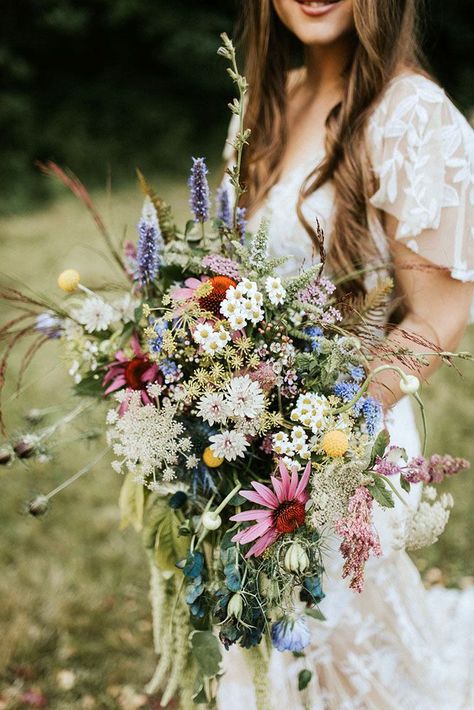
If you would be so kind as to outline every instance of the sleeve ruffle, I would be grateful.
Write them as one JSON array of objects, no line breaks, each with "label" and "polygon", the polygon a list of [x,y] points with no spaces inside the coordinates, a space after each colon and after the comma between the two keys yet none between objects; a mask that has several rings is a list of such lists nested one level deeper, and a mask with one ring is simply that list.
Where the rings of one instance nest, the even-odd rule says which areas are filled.
[{"label": "sleeve ruffle", "polygon": [[379,186],[369,201],[374,207],[395,217],[399,221],[395,238],[401,240],[412,250],[436,265],[449,268],[453,277],[465,281],[474,280],[474,136],[472,128],[439,87],[431,81],[419,75],[406,75],[391,83],[386,95],[372,117],[369,133],[371,144],[372,164]]}]

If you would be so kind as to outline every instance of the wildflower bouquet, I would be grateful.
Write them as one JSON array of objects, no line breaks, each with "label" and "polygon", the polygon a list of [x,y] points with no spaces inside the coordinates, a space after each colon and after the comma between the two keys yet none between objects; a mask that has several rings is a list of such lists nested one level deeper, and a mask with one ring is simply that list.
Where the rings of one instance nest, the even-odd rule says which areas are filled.
[{"label": "wildflower bouquet", "polygon": [[[161,690],[163,706],[178,693],[183,707],[214,700],[223,647],[237,644],[252,651],[260,706],[267,707],[263,669],[270,647],[301,653],[311,640],[307,618],[325,619],[318,607],[324,596],[324,546],[327,536],[338,536],[343,560],[342,574],[357,593],[363,590],[365,562],[382,551],[372,518],[374,506],[393,507],[397,496],[413,484],[427,484],[420,506],[410,514],[399,544],[410,547],[432,543],[444,529],[452,502],[447,494],[438,497],[432,484],[467,467],[467,462],[445,456],[408,458],[405,451],[389,443],[380,402],[369,393],[370,382],[386,367],[398,371],[402,390],[418,398],[419,381],[393,361],[413,366],[424,357],[401,346],[390,350],[368,321],[390,289],[385,278],[362,303],[337,302],[335,284],[322,275],[322,263],[283,280],[277,275],[284,260],[267,258],[268,226],[264,221],[253,236],[246,231],[244,211],[239,208],[241,155],[250,133],[243,128],[243,101],[248,85],[237,69],[233,44],[225,34],[219,53],[230,62],[229,72],[240,93],[229,106],[241,124],[234,144],[236,159],[217,195],[217,216],[211,219],[207,169],[203,158],[194,159],[189,183],[192,218],[181,232],[175,225],[171,210],[139,175],[145,199],[138,227],[138,244],[127,242],[119,254],[82,184],[53,164],[45,166],[85,201],[130,286],[114,299],[87,288],[74,268],[61,273],[57,283],[69,297],[60,307],[6,288],[2,295],[23,312],[1,330],[10,343],[1,366],[20,335],[35,334],[25,365],[40,346],[57,339],[69,364],[73,388],[81,403],[69,413],[65,423],[80,415],[92,400],[106,403],[107,450],[113,451],[112,467],[123,476],[120,504],[123,525],[133,524],[141,534],[150,559],[155,643],[160,659],[148,691]],[[59,425],[53,425],[7,442],[0,452],[0,462],[45,456]],[[30,513],[40,515],[67,482],[29,505]],[[74,481],[97,463],[98,458],[73,475]],[[375,369],[371,364],[375,357],[387,361]],[[307,670],[299,687],[310,682]],[[449,360],[452,354],[433,351]]]}]

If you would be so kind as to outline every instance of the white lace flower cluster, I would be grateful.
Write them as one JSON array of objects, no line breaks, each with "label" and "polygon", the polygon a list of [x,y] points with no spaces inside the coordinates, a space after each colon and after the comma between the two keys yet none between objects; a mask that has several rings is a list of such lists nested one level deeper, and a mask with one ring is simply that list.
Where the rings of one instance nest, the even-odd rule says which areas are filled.
[{"label": "white lace flower cluster", "polygon": [[85,331],[89,333],[100,332],[109,329],[113,323],[127,323],[134,319],[134,310],[139,303],[128,294],[122,298],[111,304],[92,292],[91,295],[84,298],[79,305],[71,310],[71,316],[84,327]]},{"label": "white lace flower cluster", "polygon": [[350,498],[358,487],[366,482],[367,478],[364,474],[364,470],[367,466],[367,461],[356,461],[346,462],[336,459],[333,463],[317,469],[312,477],[310,486],[312,503],[311,510],[311,523],[317,529],[333,522],[347,515],[347,508]]},{"label": "white lace flower cluster", "polygon": [[263,302],[263,297],[262,292],[258,291],[256,282],[244,278],[236,287],[231,286],[226,292],[226,297],[222,302],[220,308],[220,312],[228,321],[232,331],[241,330],[249,323],[256,324],[264,319]]},{"label": "white lace flower cluster", "polygon": [[224,328],[222,324],[218,324],[215,328],[211,323],[199,323],[196,327],[193,333],[193,337],[196,343],[202,346],[205,353],[209,355],[213,355],[221,351],[227,344],[231,338],[229,331]]},{"label": "white lace flower cluster", "polygon": [[315,434],[319,433],[326,421],[329,407],[327,399],[324,395],[320,395],[315,393],[310,392],[300,394],[297,400],[296,405],[290,415],[291,420],[299,423],[308,428]]},{"label": "white lace flower cluster", "polygon": [[396,547],[414,550],[429,546],[436,542],[446,527],[454,502],[450,493],[443,493],[438,497],[436,489],[432,486],[424,486],[421,500],[416,510],[412,510],[405,520],[405,524],[398,536],[396,542]]},{"label": "white lace flower cluster", "polygon": [[234,423],[235,428],[210,437],[211,447],[215,456],[224,458],[228,460],[234,460],[239,456],[243,456],[248,445],[246,434],[255,432],[252,424],[258,420],[265,408],[265,398],[260,384],[252,380],[249,375],[233,377],[223,392],[214,392],[203,395],[197,403],[197,414],[210,425]]},{"label": "white lace flower cluster", "polygon": [[129,471],[135,474],[136,481],[154,490],[161,483],[157,479],[158,474],[162,482],[176,478],[175,467],[181,463],[182,458],[187,459],[193,447],[190,438],[184,435],[184,426],[175,419],[176,409],[170,402],[164,402],[160,410],[152,405],[142,406],[140,391],[127,392],[122,391],[116,394],[116,400],[128,403],[126,410],[121,416],[116,418],[112,415],[108,417],[109,428],[108,439],[117,458],[112,465],[117,472],[122,473]]}]

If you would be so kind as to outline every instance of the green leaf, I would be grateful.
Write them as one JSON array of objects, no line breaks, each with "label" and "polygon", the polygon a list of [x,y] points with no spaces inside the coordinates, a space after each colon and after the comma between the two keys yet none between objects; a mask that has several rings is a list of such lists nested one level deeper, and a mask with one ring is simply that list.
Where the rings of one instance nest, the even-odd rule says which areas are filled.
[{"label": "green leaf", "polygon": [[189,538],[181,535],[180,530],[181,522],[173,509],[168,504],[165,498],[156,497],[151,499],[146,511],[144,525],[144,546],[153,550],[154,560],[161,571],[177,572],[176,563],[187,556],[189,545]]},{"label": "green leaf", "polygon": [[145,496],[143,485],[134,481],[134,474],[128,473],[125,478],[120,491],[119,500],[119,507],[121,519],[120,524],[120,529],[125,529],[130,523],[138,531],[142,530],[143,522],[143,516]]},{"label": "green leaf", "polygon": [[219,642],[215,635],[210,631],[195,631],[191,637],[191,646],[193,655],[198,665],[204,676],[210,678],[216,676],[220,670],[220,664],[222,660],[222,656]]},{"label": "green leaf", "polygon": [[400,485],[402,489],[408,493],[410,492],[410,488],[411,488],[409,480],[408,482],[405,477],[401,474],[400,477]]},{"label": "green leaf", "polygon": [[311,680],[312,676],[312,672],[306,669],[303,669],[298,675],[298,687],[299,691],[303,691],[308,685]]},{"label": "green leaf", "polygon": [[392,493],[386,486],[383,480],[378,475],[374,475],[374,484],[369,484],[366,486],[373,498],[377,503],[383,507],[392,508],[394,507],[394,501]]},{"label": "green leaf", "polygon": [[75,394],[79,396],[86,397],[103,397],[102,379],[99,375],[96,380],[95,377],[97,376],[91,375],[84,378],[78,383],[74,385],[73,389]]},{"label": "green leaf", "polygon": [[382,457],[384,453],[390,442],[390,436],[388,431],[385,429],[380,431],[374,443],[371,453],[369,468],[372,468],[375,462],[377,457]]},{"label": "green leaf", "polygon": [[309,609],[305,610],[306,615],[307,615],[317,620],[321,621],[325,621],[327,619],[326,618],[319,608],[311,608],[313,609]]}]

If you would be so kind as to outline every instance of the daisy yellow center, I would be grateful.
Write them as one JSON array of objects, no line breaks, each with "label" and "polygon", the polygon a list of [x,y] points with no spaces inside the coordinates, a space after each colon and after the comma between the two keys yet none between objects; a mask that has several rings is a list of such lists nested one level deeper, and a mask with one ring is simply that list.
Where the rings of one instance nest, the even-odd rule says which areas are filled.
[{"label": "daisy yellow center", "polygon": [[220,310],[221,302],[225,299],[227,290],[232,286],[236,286],[237,285],[235,281],[229,277],[225,276],[214,276],[206,283],[212,285],[212,291],[207,295],[199,299],[199,303],[202,309],[210,312],[218,318],[221,318]]}]

